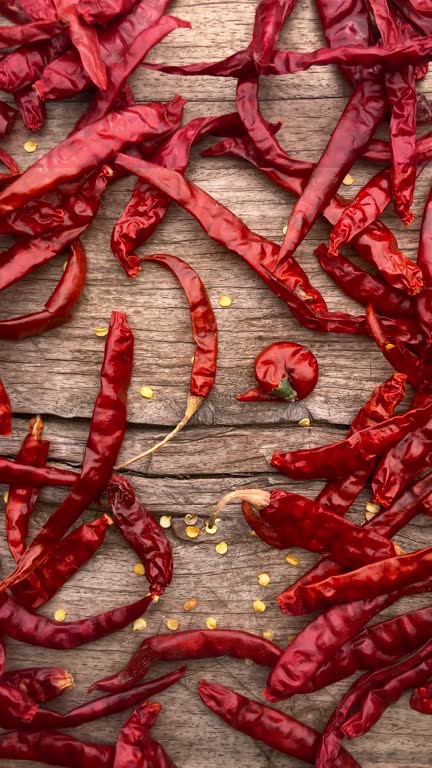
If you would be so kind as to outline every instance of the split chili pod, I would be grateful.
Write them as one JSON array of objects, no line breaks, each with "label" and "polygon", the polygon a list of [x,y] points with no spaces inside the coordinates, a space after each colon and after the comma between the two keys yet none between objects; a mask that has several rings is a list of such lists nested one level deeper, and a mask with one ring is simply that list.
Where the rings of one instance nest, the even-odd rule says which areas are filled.
[{"label": "split chili pod", "polygon": [[259,387],[255,387],[241,395],[237,396],[237,400],[244,402],[275,400],[291,401],[304,399],[312,392],[317,383],[319,371],[318,361],[309,349],[294,342],[276,342],[267,347],[257,356],[254,366],[255,377]]}]

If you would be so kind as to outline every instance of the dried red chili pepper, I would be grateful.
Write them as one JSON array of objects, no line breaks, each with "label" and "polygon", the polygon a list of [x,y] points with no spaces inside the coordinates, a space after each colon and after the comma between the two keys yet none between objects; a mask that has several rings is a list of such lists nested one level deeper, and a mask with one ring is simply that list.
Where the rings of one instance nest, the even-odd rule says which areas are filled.
[{"label": "dried red chili pepper", "polygon": [[[17,601],[29,609],[36,609],[52,598],[70,578],[74,576],[91,558],[103,543],[107,529],[114,522],[105,514],[93,522],[82,525],[58,543],[51,551],[49,557],[43,564],[32,573],[30,582],[23,581],[12,588],[12,594]],[[36,586],[31,585],[34,579],[36,579]]]},{"label": "dried red chili pepper", "polygon": [[371,275],[340,254],[331,254],[323,244],[314,250],[321,267],[342,290],[347,295],[364,306],[373,305],[377,312],[392,317],[404,316],[412,317],[415,310],[415,305],[412,299],[408,298],[403,292],[390,286],[383,280],[376,276]]},{"label": "dried red chili pepper", "polygon": [[26,485],[39,487],[48,486],[59,486],[70,487],[75,484],[79,476],[78,474],[72,471],[59,469],[51,467],[34,468],[0,457],[0,482],[7,485],[14,484]]},{"label": "dried red chili pepper", "polygon": [[[305,724],[284,713],[251,700],[217,684],[201,680],[198,687],[198,692],[204,704],[219,716],[231,727],[242,732],[280,752],[290,755],[314,766],[320,743],[320,734]],[[353,768],[359,764],[346,752],[341,753],[333,764],[333,768]]]},{"label": "dried red chili pepper", "polygon": [[242,510],[245,520],[251,529],[267,544],[277,549],[284,549],[285,545],[278,532],[260,518],[255,512],[249,502],[244,499],[241,500]]},{"label": "dried red chili pepper", "polygon": [[14,760],[33,760],[47,764],[69,768],[111,768],[115,749],[110,745],[81,741],[71,736],[47,731],[28,733],[21,731],[11,731],[0,735],[0,758]]},{"label": "dried red chili pepper", "polygon": [[78,13],[76,3],[71,0],[54,0],[54,4],[58,18],[68,24],[68,29],[71,41],[77,49],[84,69],[97,87],[103,90],[107,89],[107,73],[105,64],[102,58],[98,34],[96,28],[83,22]]},{"label": "dried red chili pepper", "polygon": [[281,651],[277,646],[261,637],[241,631],[229,630],[189,630],[173,634],[169,634],[153,636],[145,639],[123,670],[116,674],[98,681],[90,687],[89,693],[96,689],[113,692],[128,690],[146,674],[151,664],[157,661],[182,661],[227,656],[240,659],[250,658],[258,665],[273,667],[281,655]]},{"label": "dried red chili pepper", "polygon": [[428,715],[432,714],[432,687],[430,683],[414,690],[410,700],[410,707],[417,712]]},{"label": "dried red chili pepper", "polygon": [[392,0],[393,4],[406,19],[410,21],[412,25],[425,35],[432,35],[432,20],[419,13],[414,6],[409,0]]},{"label": "dried red chili pepper", "polygon": [[[102,56],[108,70],[120,62],[135,38],[140,31],[158,21],[164,15],[170,0],[154,0],[149,4],[147,0],[138,0],[129,12],[120,20],[116,20],[100,31],[99,40]],[[63,99],[72,97],[92,85],[91,81],[81,63],[77,50],[73,48],[58,57],[44,69],[39,80],[35,77],[35,88],[43,100],[52,99]]]},{"label": "dried red chili pepper", "polygon": [[237,396],[236,400],[245,401],[279,400],[286,401],[301,400],[307,397],[315,388],[318,378],[319,370],[318,363],[314,355],[304,346],[291,342],[277,342],[267,347],[256,357],[254,365],[254,373],[258,386],[241,395]]},{"label": "dried red chili pepper", "polygon": [[157,703],[147,702],[136,709],[121,728],[116,743],[113,768],[150,768],[154,766],[161,768],[176,768],[170,757],[164,751],[160,744],[151,738],[149,731],[155,723],[161,710],[161,705]]},{"label": "dried red chili pepper", "polygon": [[[370,46],[374,43],[374,38],[370,15],[366,4],[361,0],[341,0],[337,7],[329,0],[317,0],[317,8],[326,41],[331,48],[337,48],[343,45]],[[360,80],[370,77],[371,73],[360,67],[349,67],[341,65],[340,69],[345,78],[354,85]]]},{"label": "dried red chili pepper", "polygon": [[424,287],[422,292],[416,298],[416,302],[417,314],[424,338],[427,344],[432,341],[432,259],[430,255],[432,247],[432,190],[425,205],[421,228],[420,239],[418,254],[418,264],[422,271],[424,279]]},{"label": "dried red chili pepper", "polygon": [[9,588],[31,574],[34,569],[43,563],[52,548],[76,521],[84,510],[102,493],[108,482],[125,434],[126,426],[126,402],[133,361],[133,335],[124,314],[113,311],[106,343],[104,359],[101,370],[101,389],[96,399],[80,475],[76,483],[64,501],[50,517],[27,549],[14,572],[0,585],[2,590]]},{"label": "dried red chili pepper", "polygon": [[65,211],[54,204],[47,200],[33,200],[28,203],[19,210],[14,212],[9,216],[0,221],[0,233],[13,235],[21,237],[24,235],[39,235],[56,229],[62,226],[65,221]]},{"label": "dried red chili pepper", "polygon": [[0,436],[7,436],[11,434],[12,430],[12,415],[11,404],[7,393],[3,383],[0,378]]},{"label": "dried red chili pepper", "polygon": [[410,383],[417,389],[421,386],[423,365],[420,359],[414,355],[399,341],[395,339],[395,342],[386,336],[381,325],[380,321],[377,317],[372,306],[368,306],[366,312],[366,318],[373,338],[386,359],[394,369],[406,375]]},{"label": "dried red chili pepper", "polygon": [[[2,681],[22,691],[37,703],[46,703],[56,698],[60,695],[74,688],[74,681],[72,676],[66,669],[58,668],[42,667],[40,668],[28,668],[6,671],[2,677]],[[38,710],[39,715],[43,714],[44,710]]]},{"label": "dried red chili pepper", "polygon": [[56,8],[53,0],[31,0],[20,0],[20,4],[27,15],[33,20],[42,19],[48,19],[52,20],[56,19]]},{"label": "dried red chili pepper", "polygon": [[77,5],[78,13],[84,18],[87,23],[92,24],[96,22],[100,24],[106,23],[115,17],[127,13],[133,6],[135,0],[78,0]]},{"label": "dried red chili pepper", "polygon": [[96,168],[108,159],[123,146],[142,142],[169,129],[178,113],[179,106],[184,104],[184,100],[176,96],[171,103],[164,105],[159,103],[140,105],[118,112],[110,113],[100,120],[90,125],[59,144],[33,165],[5,190],[0,193],[0,214],[6,214],[17,209],[29,200],[39,196],[60,184],[74,179],[83,174]]},{"label": "dried red chili pepper", "polygon": [[47,65],[68,49],[70,42],[68,34],[63,32],[45,43],[37,43],[19,48],[3,56],[0,61],[0,89],[10,93],[18,91],[32,84],[38,77]]},{"label": "dried red chili pepper", "polygon": [[290,15],[296,5],[297,0],[259,0],[255,13],[253,33],[250,48],[254,60],[258,69],[262,66],[266,64],[276,45],[278,37],[286,20]]},{"label": "dried red chili pepper", "polygon": [[13,22],[17,24],[25,24],[31,21],[31,17],[25,12],[20,4],[14,0],[3,0],[2,2],[1,13],[4,17]]},{"label": "dried red chili pepper", "polygon": [[209,395],[213,387],[216,375],[218,347],[218,340],[216,319],[204,285],[195,270],[184,261],[172,255],[164,254],[156,254],[142,258],[142,262],[154,262],[163,266],[174,274],[184,291],[189,304],[193,338],[196,344],[192,366],[188,397],[185,415],[172,431],[163,439],[147,450],[119,465],[115,469],[122,469],[151,454],[167,443],[183,429]]},{"label": "dried red chili pepper", "polygon": [[[390,285],[416,295],[421,289],[423,284],[420,268],[398,249],[395,237],[379,220],[372,223],[353,239],[353,244],[361,257],[375,265]],[[313,164],[291,158],[283,163],[273,150],[274,165],[260,155],[250,141],[243,139],[228,139],[209,148],[202,153],[203,156],[217,156],[226,154],[244,159],[260,170],[277,184],[296,196],[300,196],[306,185]],[[336,224],[350,203],[337,194],[322,213],[332,225]],[[267,143],[266,156],[269,149],[269,140]]]},{"label": "dried red chili pepper", "polygon": [[13,127],[18,113],[11,105],[3,101],[0,101],[0,137],[4,137],[7,133],[11,131]]},{"label": "dried red chili pepper", "polygon": [[0,321],[0,338],[7,339],[20,339],[38,335],[63,324],[71,319],[72,309],[79,299],[84,288],[87,271],[87,262],[85,250],[80,240],[76,240],[71,247],[71,252],[65,269],[54,291],[47,301],[43,310],[33,313]]},{"label": "dried red chili pepper", "polygon": [[28,696],[22,691],[2,681],[0,684],[0,725],[3,729],[19,727],[22,723],[31,721],[38,710],[38,705]]},{"label": "dried red chili pepper", "polygon": [[27,87],[14,93],[14,98],[24,124],[29,130],[38,131],[42,128],[46,117],[46,109],[44,104],[32,86]]},{"label": "dried red chili pepper", "polygon": [[135,552],[144,566],[150,590],[153,595],[162,595],[172,579],[173,569],[173,562],[171,546],[162,528],[136,497],[132,485],[124,476],[114,475],[111,479],[108,486],[108,497],[110,506],[122,534]]},{"label": "dried red chili pepper", "polygon": [[48,710],[40,710],[36,713],[28,727],[34,730],[38,730],[74,728],[86,723],[92,722],[104,717],[121,712],[130,707],[135,707],[146,699],[154,696],[173,685],[184,677],[187,667],[182,667],[163,676],[145,682],[125,692],[108,695],[85,703],[64,714]]},{"label": "dried red chili pepper", "polygon": [[427,16],[432,16],[432,10],[427,0],[410,0],[411,4],[418,13]]},{"label": "dried red chili pepper", "polygon": [[21,25],[14,25],[0,26],[0,48],[9,48],[20,45],[28,45],[34,42],[50,39],[64,30],[64,26],[60,21],[44,20],[36,21]]}]

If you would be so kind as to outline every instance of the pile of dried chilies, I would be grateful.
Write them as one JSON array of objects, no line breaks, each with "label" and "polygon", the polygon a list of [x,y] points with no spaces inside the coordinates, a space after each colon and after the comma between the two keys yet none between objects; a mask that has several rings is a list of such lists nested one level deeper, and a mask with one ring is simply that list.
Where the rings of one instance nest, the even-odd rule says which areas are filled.
[{"label": "pile of dried chilies", "polygon": [[[138,177],[129,202],[112,229],[112,252],[129,280],[155,263],[174,273],[188,300],[195,350],[185,416],[165,439],[117,466],[127,426],[127,394],[133,366],[133,333],[124,314],[113,311],[101,367],[101,383],[79,472],[48,467],[49,447],[39,415],[32,420],[15,461],[0,457],[0,481],[9,486],[6,507],[6,539],[17,567],[0,583],[0,635],[56,650],[75,648],[119,630],[139,618],[165,591],[173,578],[172,548],[163,530],[139,500],[129,479],[117,472],[162,447],[184,427],[210,393],[217,375],[217,323],[203,281],[185,260],[165,253],[138,257],[136,250],[150,239],[173,200],[195,218],[208,236],[242,258],[306,328],[320,332],[369,335],[395,371],[359,410],[344,441],[318,448],[274,453],[271,464],[292,479],[323,479],[327,482],[315,500],[284,490],[241,489],[222,498],[208,524],[210,528],[228,501],[240,500],[247,525],[270,546],[282,549],[297,546],[322,555],[320,562],[277,598],[284,615],[318,614],[287,648],[240,630],[196,630],[146,638],[124,669],[92,685],[107,693],[64,714],[41,707],[74,686],[72,675],[63,668],[42,667],[5,671],[6,649],[0,638],[0,728],[0,759],[32,760],[64,766],[130,768],[176,766],[150,732],[162,707],[147,700],[183,678],[185,667],[142,683],[151,663],[222,657],[248,659],[270,670],[265,697],[274,703],[298,693],[310,693],[361,671],[320,734],[288,715],[202,679],[198,691],[202,701],[232,727],[284,753],[321,768],[354,768],[359,765],[341,743],[366,733],[404,692],[411,691],[410,708],[424,715],[432,715],[432,609],[430,605],[370,626],[369,622],[403,597],[432,591],[432,546],[413,552],[403,552],[392,538],[418,514],[432,515],[432,192],[425,205],[417,262],[408,259],[379,217],[391,202],[404,224],[410,225],[416,180],[432,160],[432,131],[418,137],[417,126],[432,121],[432,105],[418,87],[432,59],[432,5],[426,0],[315,0],[327,47],[306,54],[278,48],[278,38],[297,0],[258,0],[250,45],[221,61],[186,65],[146,63],[148,52],[169,34],[190,24],[167,13],[170,0],[2,0],[0,4],[0,89],[7,95],[0,103],[0,139],[12,130],[19,113],[26,127],[37,132],[46,121],[45,103],[89,92],[89,102],[70,135],[22,174],[12,156],[0,147],[0,233],[15,238],[0,260],[0,291],[64,252],[69,254],[65,269],[43,310],[0,321],[0,338],[14,340],[46,332],[68,321],[86,285],[86,254],[80,238],[96,217],[106,188],[128,173]],[[313,163],[292,158],[276,139],[280,124],[267,123],[260,110],[260,76],[280,76],[332,63],[337,65],[353,90],[320,159]],[[296,198],[281,246],[250,230],[239,218],[185,177],[192,145],[209,134],[219,138],[203,155],[240,157]],[[79,621],[58,623],[36,613],[102,546],[109,527],[115,523],[143,566],[150,590],[137,601]],[[173,74],[229,77],[236,81],[236,112],[181,121],[185,100],[177,95],[168,103],[137,104],[128,77],[140,66]],[[258,385],[236,398],[241,402],[302,400],[311,394],[319,377],[318,363],[311,351],[288,340],[276,341],[257,355],[254,371]],[[295,256],[320,214],[332,224],[328,242],[314,250],[320,266],[346,295],[366,308],[362,315],[330,311]],[[86,742],[59,732],[135,706],[119,733],[116,745]],[[66,487],[65,498],[29,543],[30,519],[44,485]],[[338,194],[341,182],[361,157],[384,165],[351,201]],[[356,525],[345,517],[369,481],[373,489],[365,526]],[[11,434],[12,407],[0,378],[0,436]],[[75,528],[83,513],[106,493],[110,512]],[[415,389],[411,404],[395,416],[408,382]],[[364,269],[340,252],[349,242],[366,265]],[[373,138],[388,117],[388,141]]]}]

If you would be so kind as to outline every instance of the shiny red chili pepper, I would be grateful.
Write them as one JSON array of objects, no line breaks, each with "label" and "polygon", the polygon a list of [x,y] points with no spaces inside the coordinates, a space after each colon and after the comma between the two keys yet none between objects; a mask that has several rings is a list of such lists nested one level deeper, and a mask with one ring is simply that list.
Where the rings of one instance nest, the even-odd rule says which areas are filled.
[{"label": "shiny red chili pepper", "polygon": [[55,22],[51,20],[40,20],[28,23],[23,25],[9,26],[0,26],[0,48],[9,48],[20,45],[28,45],[31,43],[44,40],[50,40],[55,35],[63,31],[64,26],[60,21]]},{"label": "shiny red chili pepper", "polygon": [[285,549],[285,543],[281,539],[278,532],[260,518],[253,509],[250,503],[244,499],[242,499],[242,510],[244,518],[251,529],[267,544],[277,549]]},{"label": "shiny red chili pepper", "polygon": [[34,569],[43,563],[52,548],[63,536],[90,504],[101,495],[108,482],[125,434],[126,426],[126,402],[133,361],[133,335],[124,314],[113,311],[106,343],[104,359],[101,370],[101,388],[95,404],[81,470],[79,478],[65,500],[49,518],[25,552],[13,574],[0,585],[2,590],[12,586],[31,574]]},{"label": "shiny red chili pepper", "polygon": [[315,251],[318,261],[323,269],[342,290],[348,296],[364,306],[373,305],[376,311],[387,316],[394,317],[402,316],[412,317],[415,312],[415,305],[413,300],[409,298],[401,291],[390,286],[383,280],[376,276],[371,275],[340,254],[331,255],[324,245],[320,245]]},{"label": "shiny red chili pepper", "polygon": [[364,429],[352,435],[343,441],[319,448],[302,450],[284,453],[275,453],[271,460],[271,464],[284,474],[297,479],[333,478],[360,468],[374,457],[381,456],[387,452],[403,438],[428,421],[432,413],[432,405],[430,402],[391,418],[381,424]]},{"label": "shiny red chili pepper", "polygon": [[3,383],[0,378],[0,436],[7,436],[11,434],[12,430],[12,415],[11,404],[7,393]]},{"label": "shiny red chili pepper", "polygon": [[427,35],[432,35],[432,20],[418,12],[412,3],[408,0],[393,0],[393,3],[404,17],[412,23],[415,28]]},{"label": "shiny red chili pepper", "polygon": [[30,0],[20,0],[20,4],[27,15],[34,20],[41,19],[48,19],[52,20],[56,18],[56,8],[54,4],[54,0]]},{"label": "shiny red chili pepper", "polygon": [[7,133],[11,131],[13,127],[18,113],[11,105],[3,101],[0,101],[0,137],[4,137]]},{"label": "shiny red chili pepper", "polygon": [[262,66],[266,64],[274,49],[279,35],[285,22],[295,7],[297,0],[259,0],[255,13],[253,33],[250,47],[252,55],[258,69]]},{"label": "shiny red chili pepper", "polygon": [[0,160],[7,168],[9,172],[8,175],[4,173],[0,174],[0,181],[5,182],[11,183],[14,181],[13,177],[17,177],[20,175],[18,166],[16,162],[9,153],[8,153],[2,148],[0,148]]},{"label": "shiny red chili pepper", "polygon": [[[59,542],[51,551],[46,561],[31,574],[30,581],[23,581],[12,588],[12,594],[16,600],[27,608],[35,610],[53,597],[69,579],[73,577],[92,557],[103,544],[108,527],[114,522],[105,513],[102,517],[90,523],[85,524],[75,530]],[[36,578],[36,586],[32,585]]]},{"label": "shiny red chili pepper", "polygon": [[[317,8],[325,38],[330,48],[337,48],[343,45],[370,46],[374,43],[374,38],[370,15],[367,6],[363,0],[341,0],[336,7],[331,0],[317,0]],[[349,67],[341,65],[340,69],[345,78],[354,85],[360,80],[370,77],[370,73],[360,66],[354,67]]]},{"label": "shiny red chili pepper", "polygon": [[116,743],[113,768],[149,768],[153,766],[160,768],[177,768],[159,744],[151,738],[149,731],[155,723],[161,710],[161,705],[157,703],[147,702],[136,709],[121,728]]},{"label": "shiny red chili pepper", "polygon": [[115,17],[127,13],[133,6],[135,0],[78,0],[77,6],[78,13],[84,18],[87,23],[92,24],[96,22],[100,24],[106,23]]},{"label": "shiny red chili pepper", "polygon": [[64,271],[56,288],[45,304],[45,308],[41,311],[0,321],[0,338],[13,340],[38,335],[61,325],[70,320],[72,316],[72,309],[79,299],[84,288],[87,271],[87,263],[85,250],[80,240],[76,240],[71,247],[71,253]]},{"label": "shiny red chili pepper", "polygon": [[32,85],[47,65],[69,48],[70,44],[69,34],[63,32],[45,43],[37,43],[19,48],[3,56],[0,60],[0,89],[10,93],[18,91],[28,86]]},{"label": "shiny red chili pepper", "polygon": [[94,84],[99,88],[103,90],[107,89],[107,73],[105,64],[102,58],[98,34],[96,28],[85,23],[80,17],[77,10],[76,3],[71,0],[54,0],[54,5],[59,19],[67,23],[71,41],[77,49],[84,69],[87,73]]},{"label": "shiny red chili pepper", "polygon": [[152,663],[159,661],[182,661],[226,656],[239,659],[250,658],[258,665],[273,667],[281,656],[281,650],[271,642],[261,637],[241,631],[229,630],[191,630],[172,634],[159,635],[146,638],[123,670],[116,674],[94,683],[89,690],[90,693],[95,689],[112,692],[128,690],[142,678],[147,672]]},{"label": "shiny red chili pepper", "polygon": [[14,98],[24,124],[27,129],[35,131],[39,131],[44,124],[46,116],[46,109],[44,104],[32,86],[27,87],[14,93]]},{"label": "shiny red chili pepper", "polygon": [[422,271],[424,279],[424,287],[422,291],[416,298],[416,302],[417,314],[424,338],[426,343],[430,344],[432,340],[432,259],[431,255],[432,249],[432,190],[425,205],[421,229],[418,253],[418,264]]},{"label": "shiny red chili pepper", "polygon": [[56,205],[47,200],[32,200],[20,209],[4,219],[0,221],[0,230],[1,234],[8,234],[21,237],[23,235],[39,235],[49,231],[54,230],[64,224],[65,220],[65,211],[60,208]]},{"label": "shiny red chili pepper", "polygon": [[[72,676],[66,669],[58,668],[42,667],[40,668],[26,668],[8,671],[3,674],[2,681],[22,691],[36,703],[46,703],[56,698],[62,694],[74,688],[74,681]],[[43,715],[44,710],[38,710],[37,715]]]},{"label": "shiny red chili pepper", "polygon": [[432,685],[430,683],[413,691],[410,701],[410,707],[417,712],[427,715],[432,714]]},{"label": "shiny red chili pepper", "polygon": [[114,754],[114,747],[105,744],[85,742],[68,735],[47,731],[28,733],[21,731],[11,731],[0,735],[0,758],[14,760],[34,760],[42,763],[69,768],[111,768]]},{"label": "shiny red chili pepper", "polygon": [[427,0],[411,0],[411,4],[418,13],[427,16],[432,16],[432,10]]},{"label": "shiny red chili pepper", "polygon": [[319,368],[316,358],[306,347],[292,342],[277,342],[267,347],[256,357],[254,365],[254,373],[259,386],[252,389],[242,395],[237,396],[236,400],[243,401],[282,400],[288,401],[301,400],[307,397],[314,389],[318,380]]},{"label": "shiny red chili pepper", "polygon": [[395,370],[402,373],[407,376],[409,382],[417,389],[421,387],[423,378],[422,373],[423,366],[421,360],[414,355],[407,347],[397,340],[394,341],[387,337],[378,318],[377,317],[372,306],[368,306],[366,312],[366,318],[373,338],[386,359]]},{"label": "shiny red chili pepper", "polygon": [[[310,764],[314,765],[320,742],[320,734],[305,724],[284,713],[251,700],[217,684],[201,680],[198,687],[198,692],[204,704],[219,716],[231,727],[242,732],[256,740],[263,742],[275,750],[292,756]],[[358,763],[346,752],[342,752],[333,764],[333,768],[358,768]]]},{"label": "shiny red chili pepper", "polygon": [[26,485],[39,487],[48,486],[59,486],[70,487],[75,484],[79,476],[78,474],[72,471],[59,469],[51,467],[34,468],[0,457],[0,482],[7,485],[18,484],[22,486]]},{"label": "shiny red chili pepper", "polygon": [[38,709],[38,705],[27,695],[22,691],[2,681],[0,684],[0,726],[7,729],[19,727],[24,722],[31,722]]},{"label": "shiny red chili pepper", "polygon": [[23,10],[22,5],[14,0],[3,0],[1,9],[1,13],[4,17],[13,22],[17,24],[25,24],[31,22],[31,17]]},{"label": "shiny red chili pepper", "polygon": [[132,485],[124,476],[114,475],[111,479],[108,486],[108,497],[111,510],[123,536],[138,556],[144,567],[150,590],[153,595],[162,595],[172,580],[173,570],[173,562],[171,546],[162,528],[136,497]]},{"label": "shiny red chili pepper", "polygon": [[217,371],[218,337],[216,319],[204,285],[195,270],[184,261],[172,255],[164,254],[155,254],[141,259],[142,263],[148,262],[160,264],[173,273],[179,282],[184,291],[189,304],[193,338],[196,344],[192,366],[188,397],[185,415],[172,431],[163,439],[145,451],[121,464],[115,469],[122,469],[151,454],[167,443],[183,429],[209,395],[213,387]]}]

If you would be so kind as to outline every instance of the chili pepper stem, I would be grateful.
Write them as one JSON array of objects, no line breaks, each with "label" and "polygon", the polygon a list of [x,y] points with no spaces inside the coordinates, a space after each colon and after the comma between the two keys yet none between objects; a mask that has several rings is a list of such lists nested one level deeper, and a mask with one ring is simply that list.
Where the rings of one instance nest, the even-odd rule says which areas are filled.
[{"label": "chili pepper stem", "polygon": [[193,395],[189,395],[186,410],[183,418],[169,434],[162,440],[146,451],[128,460],[122,464],[113,468],[118,470],[126,468],[137,461],[144,458],[153,453],[166,444],[177,434],[183,429],[192,417],[199,409],[204,399],[203,397],[198,397]]},{"label": "chili pepper stem", "polygon": [[270,492],[260,489],[240,489],[226,494],[217,504],[208,522],[208,527],[213,527],[217,518],[225,506],[233,501],[245,501],[258,509],[265,509],[270,503]]}]

